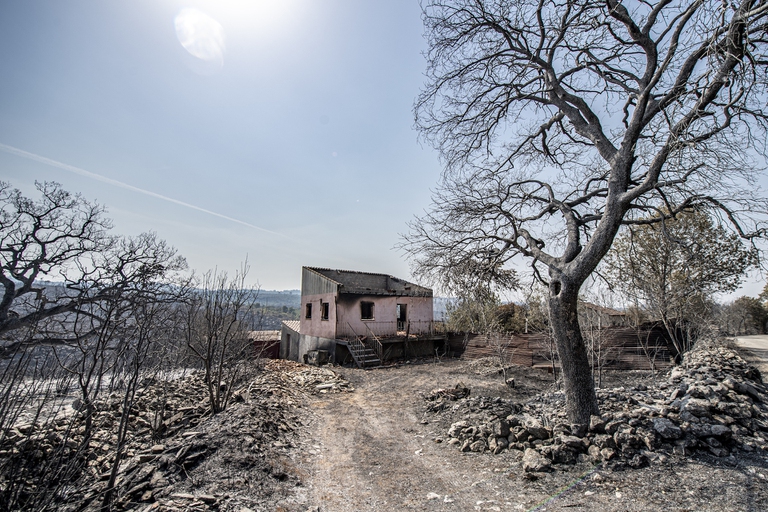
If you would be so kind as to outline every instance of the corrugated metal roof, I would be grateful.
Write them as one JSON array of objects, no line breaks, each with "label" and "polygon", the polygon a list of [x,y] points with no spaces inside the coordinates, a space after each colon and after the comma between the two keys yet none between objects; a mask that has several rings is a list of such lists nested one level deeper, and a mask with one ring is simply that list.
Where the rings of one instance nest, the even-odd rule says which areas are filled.
[{"label": "corrugated metal roof", "polygon": [[415,296],[432,297],[431,289],[385,274],[311,267],[304,267],[305,269],[320,275],[339,285],[339,293],[382,295]]},{"label": "corrugated metal roof", "polygon": [[287,328],[292,330],[298,333],[300,333],[300,327],[301,321],[297,321],[293,320],[295,321],[282,321],[282,324],[286,326]]}]

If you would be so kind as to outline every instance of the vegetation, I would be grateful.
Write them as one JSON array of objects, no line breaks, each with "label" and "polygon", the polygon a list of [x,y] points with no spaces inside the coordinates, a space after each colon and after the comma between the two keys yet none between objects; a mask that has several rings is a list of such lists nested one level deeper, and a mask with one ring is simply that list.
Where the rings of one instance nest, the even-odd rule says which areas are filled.
[{"label": "vegetation", "polygon": [[606,258],[605,274],[614,287],[634,305],[642,307],[650,317],[661,321],[669,333],[679,353],[685,353],[697,334],[691,330],[710,324],[707,320],[713,317],[714,295],[719,292],[731,292],[738,288],[748,270],[757,266],[758,254],[754,247],[748,247],[738,235],[729,232],[717,223],[703,210],[688,210],[662,222],[652,222],[628,227],[618,236]]}]

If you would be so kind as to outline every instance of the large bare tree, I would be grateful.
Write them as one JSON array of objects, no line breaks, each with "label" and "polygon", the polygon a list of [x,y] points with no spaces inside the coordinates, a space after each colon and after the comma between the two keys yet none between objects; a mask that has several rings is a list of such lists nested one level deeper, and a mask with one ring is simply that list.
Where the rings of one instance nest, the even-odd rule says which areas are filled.
[{"label": "large bare tree", "polygon": [[422,9],[429,44],[427,82],[416,104],[416,123],[426,141],[438,149],[446,167],[431,209],[413,223],[403,245],[414,256],[415,272],[438,278],[462,261],[467,268],[483,267],[491,274],[511,267],[516,257],[528,258],[536,277],[548,285],[550,320],[563,371],[569,419],[585,423],[598,408],[584,343],[578,322],[577,303],[580,288],[605,255],[622,225],[664,221],[691,207],[710,209],[746,239],[763,235],[763,226],[751,212],[766,209],[755,181],[764,165],[765,148],[768,21],[768,0],[663,0],[657,1],[577,0],[428,0]]},{"label": "large bare tree", "polygon": [[[0,182],[0,338],[14,339],[13,332],[33,328],[40,335],[26,339],[29,344],[41,341],[75,344],[98,335],[100,330],[111,321],[115,304],[147,293],[147,283],[171,283],[186,267],[186,262],[172,247],[151,232],[131,238],[110,234],[111,222],[105,215],[105,208],[78,195],[67,192],[57,182],[37,183],[39,199],[28,198],[5,182]],[[5,346],[6,351],[16,345],[12,343]]]}]

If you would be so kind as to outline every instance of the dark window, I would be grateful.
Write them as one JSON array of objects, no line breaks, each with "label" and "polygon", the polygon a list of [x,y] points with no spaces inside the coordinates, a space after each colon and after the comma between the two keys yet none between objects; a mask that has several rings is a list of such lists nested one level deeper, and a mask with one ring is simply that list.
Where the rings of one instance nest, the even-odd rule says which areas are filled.
[{"label": "dark window", "polygon": [[374,320],[374,302],[361,302],[361,320]]},{"label": "dark window", "polygon": [[321,319],[324,320],[328,320],[329,318],[329,303],[327,302],[321,302]]},{"label": "dark window", "polygon": [[312,315],[312,303],[307,303],[306,306],[306,311],[305,318],[307,319],[311,319]]}]

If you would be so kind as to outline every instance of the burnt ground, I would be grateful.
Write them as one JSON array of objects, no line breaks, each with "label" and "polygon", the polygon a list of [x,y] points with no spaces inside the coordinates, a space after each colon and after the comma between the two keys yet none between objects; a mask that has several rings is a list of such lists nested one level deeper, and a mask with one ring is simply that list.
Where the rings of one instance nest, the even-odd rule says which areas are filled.
[{"label": "burnt ground", "polygon": [[[317,368],[284,361],[270,362],[236,393],[237,400],[224,412],[212,417],[205,413],[205,396],[196,377],[176,384],[174,395],[177,402],[162,440],[138,435],[129,450],[117,509],[156,511],[207,510],[328,512],[418,510],[492,511],[597,510],[612,511],[669,510],[673,511],[724,510],[768,511],[768,456],[760,451],[718,458],[710,455],[674,456],[641,469],[622,469],[621,465],[582,463],[571,465],[555,465],[554,472],[526,475],[522,468],[522,452],[513,449],[499,454],[464,452],[446,442],[448,427],[466,412],[457,404],[435,414],[424,397],[436,388],[452,388],[458,384],[471,389],[471,397],[504,398],[520,403],[554,389],[551,374],[519,366],[509,370],[517,387],[507,388],[498,372],[486,361],[442,360],[407,364],[365,371],[351,368]],[[651,385],[653,380],[646,372],[610,372],[604,376],[604,387]],[[98,508],[97,498],[103,486],[103,478],[59,510],[88,510]],[[158,391],[148,389],[144,416],[150,413]],[[100,457],[92,462],[95,476],[102,472]],[[104,440],[111,434],[106,414]]]},{"label": "burnt ground", "polygon": [[[315,443],[313,451],[302,454],[302,465],[310,476],[307,484],[309,503],[323,511],[394,510],[593,510],[619,511],[663,509],[668,510],[768,510],[768,461],[765,456],[670,458],[667,462],[636,470],[618,470],[591,464],[567,466],[532,481],[525,477],[521,467],[520,452],[503,452],[499,454],[462,452],[444,442],[451,416],[431,416],[425,412],[425,402],[421,395],[435,388],[453,387],[459,382],[470,388],[473,395],[525,399],[552,386],[551,375],[525,368],[512,370],[518,387],[509,390],[496,373],[483,368],[481,362],[447,361],[439,364],[416,364],[366,371],[345,369],[341,372],[356,388],[356,392],[312,399],[309,406],[315,418],[309,425]],[[608,383],[630,385],[650,378],[641,372],[609,374]]]}]

